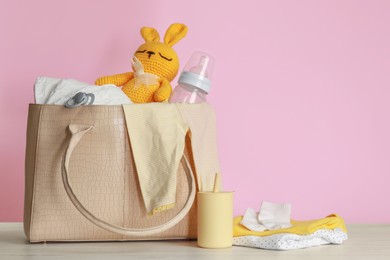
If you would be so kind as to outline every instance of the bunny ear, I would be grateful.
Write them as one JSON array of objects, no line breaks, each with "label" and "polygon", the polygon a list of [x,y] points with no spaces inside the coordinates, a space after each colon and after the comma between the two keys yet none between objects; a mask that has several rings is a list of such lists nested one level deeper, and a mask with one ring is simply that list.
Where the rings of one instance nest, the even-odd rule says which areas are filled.
[{"label": "bunny ear", "polygon": [[144,28],[141,28],[141,34],[145,42],[158,42],[160,39],[159,33],[153,28],[146,27],[142,27]]},{"label": "bunny ear", "polygon": [[172,46],[182,39],[186,34],[188,30],[188,27],[183,24],[181,24],[175,23],[177,24],[172,24],[167,30],[164,39],[164,43],[165,43],[170,46]]}]

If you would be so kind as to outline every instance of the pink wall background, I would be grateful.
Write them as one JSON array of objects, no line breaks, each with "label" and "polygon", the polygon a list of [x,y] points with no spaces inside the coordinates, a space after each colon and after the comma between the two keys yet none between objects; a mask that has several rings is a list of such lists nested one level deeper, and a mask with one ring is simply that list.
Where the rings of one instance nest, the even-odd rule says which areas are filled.
[{"label": "pink wall background", "polygon": [[0,0],[0,101],[1,135],[0,156],[0,221],[22,221],[23,203],[25,134],[28,103],[33,102],[33,84],[37,76],[66,77],[92,83],[97,76],[128,71],[130,54],[143,42],[138,30],[143,26],[155,27],[162,35],[172,22],[182,22],[189,26],[189,34],[175,46],[183,64],[195,49],[211,53],[216,59],[213,87],[208,100],[215,106],[218,118],[219,148],[225,189],[235,191],[235,214],[242,214],[247,207],[259,208],[261,201],[289,202],[293,205],[292,216],[297,219],[321,218],[331,213],[339,213],[349,223],[390,223],[390,115],[390,1],[179,1],[116,1],[110,0],[100,1]]}]

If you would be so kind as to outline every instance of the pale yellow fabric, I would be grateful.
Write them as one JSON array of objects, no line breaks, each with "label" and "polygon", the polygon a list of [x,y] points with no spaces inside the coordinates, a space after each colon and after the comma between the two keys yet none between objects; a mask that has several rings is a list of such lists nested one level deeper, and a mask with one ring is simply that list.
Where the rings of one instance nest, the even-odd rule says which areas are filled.
[{"label": "pale yellow fabric", "polygon": [[[194,104],[178,103],[177,105],[180,112],[185,123],[189,127],[191,134],[191,144],[194,157],[195,169],[197,176],[198,185],[200,191],[210,191],[213,189],[215,173],[220,173],[220,167],[218,157],[216,131],[216,119],[213,107],[207,102]],[[221,183],[220,189],[223,190]]]},{"label": "pale yellow fabric", "polygon": [[344,221],[341,217],[336,214],[333,214],[321,219],[305,221],[296,221],[292,220],[291,222],[292,226],[288,228],[281,229],[275,230],[269,230],[260,232],[252,231],[246,228],[240,224],[241,220],[242,220],[242,216],[234,217],[233,237],[246,236],[267,236],[275,234],[286,233],[290,233],[300,235],[306,235],[311,234],[320,229],[333,229],[338,228],[342,229],[347,234],[347,230]]},{"label": "pale yellow fabric", "polygon": [[128,132],[142,194],[147,212],[151,214],[171,208],[175,205],[176,191],[176,175],[184,150],[186,133],[190,131],[192,151],[194,157],[195,171],[199,189],[212,190],[214,174],[219,171],[216,143],[215,116],[212,108],[208,103],[196,104],[183,104],[149,103],[147,104],[132,104],[123,106],[125,115]]}]

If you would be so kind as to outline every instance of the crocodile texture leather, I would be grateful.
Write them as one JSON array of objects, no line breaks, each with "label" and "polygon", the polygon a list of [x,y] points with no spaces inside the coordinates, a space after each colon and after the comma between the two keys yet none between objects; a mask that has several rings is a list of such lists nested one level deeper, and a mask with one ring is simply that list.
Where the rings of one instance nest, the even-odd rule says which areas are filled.
[{"label": "crocodile texture leather", "polygon": [[[173,209],[160,213],[155,216],[149,216],[146,212],[141,195],[132,153],[121,106],[87,106],[71,109],[53,105],[41,105],[31,104],[29,110],[29,117],[27,133],[26,162],[25,208],[24,221],[25,233],[30,242],[55,241],[89,241],[177,239],[196,238],[196,200],[188,215],[174,227],[158,234],[145,237],[136,237],[120,235],[105,230],[94,225],[78,212],[66,194],[61,177],[62,158],[71,134],[67,129],[70,124],[94,125],[93,129],[80,142],[74,151],[69,166],[69,177],[74,192],[85,207],[96,216],[105,221],[115,225],[130,228],[146,228],[163,224],[173,218],[183,207],[189,194],[188,182],[182,165],[180,165],[177,175],[177,192],[176,205]],[[187,137],[185,153],[189,158],[193,170],[194,166],[189,142]]]}]

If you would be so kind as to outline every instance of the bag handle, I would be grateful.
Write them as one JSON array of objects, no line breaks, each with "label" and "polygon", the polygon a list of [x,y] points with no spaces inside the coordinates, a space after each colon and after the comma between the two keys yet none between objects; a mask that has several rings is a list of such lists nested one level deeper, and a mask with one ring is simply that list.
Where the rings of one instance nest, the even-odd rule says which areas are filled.
[{"label": "bag handle", "polygon": [[124,228],[107,222],[98,218],[85,208],[74,193],[69,181],[69,176],[68,172],[69,164],[72,154],[77,145],[84,135],[95,127],[94,126],[84,125],[80,125],[70,124],[69,128],[72,134],[67,148],[63,158],[62,177],[63,183],[68,197],[76,208],[84,217],[97,226],[106,230],[119,234],[129,236],[147,236],[157,234],[167,230],[171,228],[181,221],[187,214],[191,208],[194,202],[196,189],[194,176],[187,158],[183,154],[182,161],[189,184],[190,193],[182,210],[177,215],[167,222],[161,225],[153,227],[141,229]]}]

